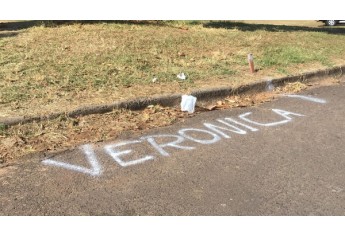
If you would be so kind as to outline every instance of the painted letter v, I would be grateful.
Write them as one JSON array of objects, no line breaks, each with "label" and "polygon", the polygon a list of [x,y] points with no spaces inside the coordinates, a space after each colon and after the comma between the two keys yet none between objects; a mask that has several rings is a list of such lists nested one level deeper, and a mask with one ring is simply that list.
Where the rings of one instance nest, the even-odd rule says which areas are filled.
[{"label": "painted letter v", "polygon": [[81,147],[82,151],[84,152],[87,160],[91,167],[92,168],[88,168],[81,166],[70,164],[64,162],[52,160],[51,159],[43,160],[42,163],[44,164],[51,165],[79,172],[93,176],[100,176],[102,172],[102,170],[97,159],[97,158],[91,145],[84,145],[82,146]]}]

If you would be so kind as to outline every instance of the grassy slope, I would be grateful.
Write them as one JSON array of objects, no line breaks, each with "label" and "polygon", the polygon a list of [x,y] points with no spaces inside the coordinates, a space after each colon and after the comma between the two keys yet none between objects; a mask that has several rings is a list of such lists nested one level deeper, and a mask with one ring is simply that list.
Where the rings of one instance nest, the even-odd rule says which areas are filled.
[{"label": "grassy slope", "polygon": [[[242,22],[150,22],[146,24],[119,22],[91,24],[64,24],[57,27],[48,27],[41,25],[10,31],[0,30],[0,117],[39,114],[71,109],[82,105],[102,103],[132,97],[174,92],[187,92],[194,88],[224,85],[236,85],[269,77],[298,73],[304,71],[322,68],[338,64],[344,64],[345,60],[344,27],[338,27],[333,29],[322,27],[314,22],[299,23],[292,26],[275,25],[270,22],[261,22],[257,24]],[[246,56],[250,52],[254,54],[256,67],[260,70],[254,75],[249,74]],[[176,75],[181,72],[187,73],[187,81],[178,81]],[[158,77],[158,83],[152,83],[152,77]]]}]

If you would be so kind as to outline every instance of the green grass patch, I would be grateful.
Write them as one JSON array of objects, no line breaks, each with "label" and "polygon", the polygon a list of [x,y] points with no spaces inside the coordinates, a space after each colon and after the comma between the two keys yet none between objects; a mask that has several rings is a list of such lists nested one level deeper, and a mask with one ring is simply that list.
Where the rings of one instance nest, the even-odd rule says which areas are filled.
[{"label": "green grass patch", "polygon": [[6,124],[0,123],[0,135],[2,135],[2,136],[7,134],[6,130],[9,128],[5,125]]},{"label": "green grass patch", "polygon": [[278,46],[276,47],[266,48],[263,53],[262,59],[259,59],[260,64],[264,67],[277,66],[275,65],[283,66],[287,66],[291,64],[301,64],[315,61],[319,61],[321,62],[325,60],[325,56],[321,55],[314,51],[308,50],[301,47],[291,46]]}]

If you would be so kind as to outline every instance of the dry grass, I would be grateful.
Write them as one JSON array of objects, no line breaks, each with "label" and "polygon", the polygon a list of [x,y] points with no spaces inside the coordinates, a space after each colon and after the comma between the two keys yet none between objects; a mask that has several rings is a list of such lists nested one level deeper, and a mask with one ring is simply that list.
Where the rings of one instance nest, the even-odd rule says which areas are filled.
[{"label": "dry grass", "polygon": [[[298,73],[345,63],[344,27],[329,29],[316,22],[291,22],[290,26],[277,22],[244,22],[170,21],[168,22],[119,22],[82,23],[54,25],[35,23],[29,27],[20,27],[16,29],[0,25],[0,51],[0,117],[37,115],[70,110],[83,105],[106,103],[121,99],[165,93],[180,92],[188,93],[191,89],[224,85],[237,85],[265,78]],[[254,54],[256,67],[260,70],[253,75],[248,72],[246,56],[250,52]],[[189,77],[184,81],[179,81],[175,76],[182,71]],[[154,77],[158,78],[156,83],[151,82]]]},{"label": "dry grass", "polygon": [[120,134],[126,131],[130,131],[134,132],[157,127],[169,125],[190,115],[181,112],[174,108],[165,108],[158,106],[150,106],[144,110],[137,112],[126,110],[117,110],[106,114],[98,115],[93,115],[77,118],[70,118],[62,116],[54,120],[18,125],[6,128],[3,127],[0,131],[0,163],[36,152],[61,150],[85,143],[97,142],[114,139]]},{"label": "dry grass", "polygon": [[173,108],[157,106],[149,106],[142,111],[117,110],[106,114],[91,115],[77,118],[60,117],[53,120],[14,126],[10,127],[0,127],[0,164],[11,161],[15,161],[21,157],[39,152],[45,152],[61,150],[78,146],[82,144],[113,140],[125,132],[141,132],[148,129],[170,125],[177,122],[182,122],[189,117],[194,116],[201,112],[206,112],[212,110],[246,107],[253,106],[270,101],[277,97],[281,93],[295,93],[313,86],[322,86],[331,85],[340,81],[331,78],[320,82],[306,85],[298,82],[288,84],[271,91],[255,94],[236,96],[230,96],[226,98],[215,102],[201,103],[196,108],[196,112],[192,114],[182,112],[177,108]]}]

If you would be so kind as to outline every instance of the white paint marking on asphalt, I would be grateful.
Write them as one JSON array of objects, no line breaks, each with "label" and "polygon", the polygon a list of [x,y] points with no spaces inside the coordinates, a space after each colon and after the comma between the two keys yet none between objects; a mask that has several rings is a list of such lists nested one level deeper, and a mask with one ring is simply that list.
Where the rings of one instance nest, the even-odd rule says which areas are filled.
[{"label": "white paint marking on asphalt", "polygon": [[[141,137],[141,139],[145,139],[163,156],[169,156],[170,154],[162,148],[167,147],[171,147],[179,149],[187,150],[191,150],[195,149],[195,147],[183,146],[177,144],[179,144],[185,140],[182,136],[176,135],[168,135],[162,134],[164,135],[153,135]],[[176,140],[167,143],[159,144],[157,143],[156,139],[159,138],[166,138],[169,137],[176,138]]]},{"label": "white paint marking on asphalt", "polygon": [[[164,134],[144,136],[137,140],[125,141],[113,144],[105,145],[102,149],[114,159],[120,166],[125,167],[142,163],[155,158],[153,156],[147,155],[138,159],[129,161],[125,161],[119,157],[132,153],[133,149],[117,150],[117,148],[127,145],[142,143],[146,141],[163,156],[171,156],[164,148],[169,147],[185,150],[192,150],[196,148],[191,146],[184,146],[180,144],[184,141],[187,140],[202,144],[212,144],[222,140],[222,137],[227,139],[231,137],[226,133],[223,133],[226,131],[243,135],[248,133],[243,129],[243,127],[253,132],[259,131],[258,129],[238,121],[232,118],[226,117],[224,118],[215,120],[221,124],[208,123],[208,122],[202,124],[209,130],[193,128],[184,128],[179,130],[177,135]],[[42,161],[43,164],[60,167],[74,171],[84,173],[93,176],[100,176],[102,173],[102,169],[98,161],[94,151],[91,145],[84,145],[80,148],[85,154],[87,160],[91,167],[89,168],[49,159]],[[262,123],[248,119],[247,117],[253,113],[251,112],[244,113],[238,116],[241,119],[251,124],[268,127],[272,126],[281,125],[292,121],[294,116],[302,117],[304,115],[280,109],[272,109],[273,112],[285,118],[284,120],[268,123]],[[167,138],[174,138],[174,141],[164,142],[161,140]],[[205,135],[213,136],[206,140]],[[202,135],[203,138],[198,138],[198,133]],[[240,128],[236,126],[242,126]]]},{"label": "white paint marking on asphalt", "polygon": [[[186,128],[178,131],[179,134],[185,138],[198,143],[205,144],[212,144],[221,140],[221,139],[218,135],[206,130],[200,129],[190,128]],[[186,132],[194,132],[205,133],[210,135],[214,138],[208,140],[200,139],[193,138],[192,136],[186,134]]]},{"label": "white paint marking on asphalt", "polygon": [[[216,120],[221,123],[226,125],[227,127],[211,124],[213,123],[204,123],[203,125],[209,129],[217,133],[225,138],[230,138],[230,136],[219,130],[223,130],[233,132],[239,134],[246,134],[247,132],[226,122],[219,119]],[[229,127],[232,127],[233,129],[228,128]]]},{"label": "white paint marking on asphalt", "polygon": [[287,119],[276,122],[266,123],[262,123],[251,120],[247,118],[246,117],[251,114],[252,114],[252,112],[248,112],[241,115],[238,116],[243,120],[248,121],[246,122],[254,124],[256,125],[268,127],[273,126],[279,125],[290,122],[292,119],[289,115],[301,116],[305,116],[304,115],[287,111],[283,110],[276,109],[272,109],[272,111],[279,115],[280,115],[286,118]]},{"label": "white paint marking on asphalt", "polygon": [[284,95],[281,96],[284,96],[292,98],[298,98],[304,100],[313,102],[318,103],[324,104],[327,103],[326,100],[322,99],[309,96],[299,95],[288,94]]},{"label": "white paint marking on asphalt", "polygon": [[102,172],[102,170],[97,159],[97,158],[91,145],[87,144],[89,145],[84,145],[80,147],[85,154],[87,160],[91,167],[91,169],[89,168],[84,167],[63,162],[52,160],[51,159],[43,160],[42,163],[49,165],[60,167],[71,170],[79,172],[93,176],[100,176]]},{"label": "white paint marking on asphalt", "polygon": [[[250,131],[255,132],[259,130],[260,129],[255,128],[250,126],[237,121],[231,118],[226,117],[225,119],[224,117],[224,120],[240,125],[250,130]],[[225,125],[225,122],[221,122],[224,123]],[[228,123],[227,121],[226,123]]]},{"label": "white paint marking on asphalt", "polygon": [[151,156],[146,156],[142,158],[135,160],[125,162],[119,157],[130,153],[132,152],[131,148],[130,150],[118,151],[114,149],[117,147],[118,147],[130,144],[139,143],[143,141],[141,140],[136,140],[134,141],[130,141],[122,142],[114,144],[106,145],[104,148],[107,153],[120,165],[123,167],[127,167],[127,166],[139,164],[152,159],[155,157]]}]

